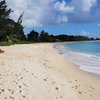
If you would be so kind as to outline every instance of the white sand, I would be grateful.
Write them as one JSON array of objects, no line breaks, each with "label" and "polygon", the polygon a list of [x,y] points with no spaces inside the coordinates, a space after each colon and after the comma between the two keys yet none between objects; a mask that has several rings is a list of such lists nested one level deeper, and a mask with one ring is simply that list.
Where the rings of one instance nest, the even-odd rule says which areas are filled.
[{"label": "white sand", "polygon": [[97,77],[93,75],[80,70],[73,64],[68,61],[66,61],[63,55],[59,54],[59,51],[53,48],[53,44],[31,44],[27,45],[17,45],[6,47],[0,47],[2,49],[6,52],[5,53],[0,54],[0,100],[100,100],[100,78]]}]

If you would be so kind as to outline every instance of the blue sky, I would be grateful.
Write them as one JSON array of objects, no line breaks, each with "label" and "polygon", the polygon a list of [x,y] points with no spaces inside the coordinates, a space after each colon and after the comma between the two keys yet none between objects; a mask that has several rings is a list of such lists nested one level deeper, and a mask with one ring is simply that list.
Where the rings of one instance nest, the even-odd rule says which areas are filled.
[{"label": "blue sky", "polygon": [[16,0],[18,1],[10,0],[6,0],[9,7],[10,9],[11,7],[14,11],[11,15],[12,19],[13,18],[16,22],[20,14],[24,11],[23,22],[24,23],[22,23],[25,28],[24,27],[25,34],[29,33],[30,31],[34,29],[35,30],[41,32],[42,30],[46,31],[51,34],[60,34],[77,35],[83,35],[91,37],[100,37],[100,0]]},{"label": "blue sky", "polygon": [[100,37],[100,28],[97,24],[99,23],[94,22],[96,23],[83,23],[85,24],[81,23],[80,24],[70,23],[64,24],[54,25],[50,25],[40,26],[42,27],[38,26],[40,27],[36,26],[28,28],[25,28],[25,32],[27,33],[31,32],[29,31],[33,29],[39,32],[41,32],[41,30],[44,30],[50,33],[51,34],[55,34],[56,35],[61,34],[76,35],[82,35],[92,37]]}]

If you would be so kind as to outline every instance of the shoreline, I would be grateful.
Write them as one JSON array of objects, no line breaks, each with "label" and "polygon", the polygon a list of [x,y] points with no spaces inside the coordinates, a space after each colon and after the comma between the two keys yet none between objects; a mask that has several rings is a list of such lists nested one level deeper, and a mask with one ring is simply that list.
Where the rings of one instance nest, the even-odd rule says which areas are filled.
[{"label": "shoreline", "polygon": [[[96,70],[92,71],[92,68],[96,68],[95,67],[90,65],[86,62],[81,62],[82,60],[79,59],[80,56],[83,60],[83,61],[87,61],[84,59],[90,60],[94,60],[96,59],[91,59],[91,57],[100,57],[95,55],[95,54],[86,53],[84,52],[82,53],[77,51],[77,52],[72,51],[69,47],[67,50],[64,46],[64,44],[76,43],[78,42],[67,42],[69,43],[65,42],[63,43],[56,43],[54,47],[55,48],[60,51],[59,52],[59,53],[65,55],[63,56],[67,59],[65,60],[69,60],[72,64],[73,63],[78,66],[79,69],[84,71],[95,75],[99,77],[100,77],[100,73],[95,71]],[[87,68],[86,66],[85,68],[86,64],[83,63],[87,63]],[[79,60],[74,60],[77,59]],[[92,63],[91,61],[90,63]],[[92,67],[89,67],[90,66]],[[99,68],[98,69],[99,71]]]},{"label": "shoreline", "polygon": [[87,42],[100,42],[100,40],[95,40],[91,41],[76,41],[64,42],[59,42],[53,43],[56,45],[63,45],[67,43],[74,43]]},{"label": "shoreline", "polygon": [[12,98],[16,100],[52,100],[100,100],[100,79],[97,77],[81,70],[74,64],[64,58],[64,55],[60,54],[58,50],[54,48],[55,43],[44,43],[42,44],[37,44],[19,45],[15,45],[7,47],[0,47],[2,49],[6,52],[0,54],[0,76],[1,80],[0,87],[0,94],[1,92],[0,98],[1,100],[5,100],[5,98],[10,99]]}]

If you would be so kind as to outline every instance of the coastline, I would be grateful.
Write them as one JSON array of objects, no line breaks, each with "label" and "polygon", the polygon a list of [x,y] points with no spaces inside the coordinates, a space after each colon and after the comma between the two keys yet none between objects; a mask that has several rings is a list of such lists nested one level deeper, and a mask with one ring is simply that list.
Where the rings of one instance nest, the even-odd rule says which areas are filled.
[{"label": "coastline", "polygon": [[37,44],[19,45],[15,45],[7,47],[0,47],[2,49],[6,52],[2,54],[0,54],[0,75],[1,79],[0,90],[0,94],[1,92],[0,99],[2,100],[6,100],[3,98],[13,98],[16,100],[33,100],[34,97],[34,100],[82,100],[100,100],[100,78],[96,77],[96,76],[89,73],[81,70],[74,64],[64,58],[64,55],[60,54],[58,50],[54,48],[55,44],[51,43],[46,43],[44,44]]},{"label": "coastline", "polygon": [[[94,74],[98,76],[100,76],[100,69],[99,67],[100,63],[99,65],[100,56],[99,58],[98,53],[93,53],[92,51],[92,53],[88,51],[89,52],[86,52],[83,50],[84,51],[80,50],[75,49],[77,48],[73,48],[71,47],[70,49],[70,44],[74,46],[74,43],[83,43],[81,42],[67,42],[69,43],[65,42],[63,43],[61,43],[55,44],[54,48],[58,49],[61,54],[65,54],[64,55],[66,59],[67,60],[68,60],[72,63],[76,64],[78,67],[80,69],[87,72]],[[98,41],[93,41],[96,42]],[[68,43],[68,47],[67,45]]]},{"label": "coastline", "polygon": [[100,42],[100,40],[92,40],[90,41],[76,41],[64,42],[56,42],[55,45],[63,45],[67,43],[73,43],[86,42]]}]

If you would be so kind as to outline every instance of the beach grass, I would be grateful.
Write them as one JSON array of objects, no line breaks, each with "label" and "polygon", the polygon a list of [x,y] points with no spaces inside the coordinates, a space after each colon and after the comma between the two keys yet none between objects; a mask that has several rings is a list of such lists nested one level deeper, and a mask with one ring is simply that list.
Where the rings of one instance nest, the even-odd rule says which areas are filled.
[{"label": "beach grass", "polygon": [[0,42],[0,46],[8,46],[18,44],[32,44],[36,42],[24,41],[13,42],[9,42],[3,41],[5,42]]},{"label": "beach grass", "polygon": [[9,46],[14,44],[12,43],[11,43],[4,41],[6,42],[0,42],[0,46]]}]

